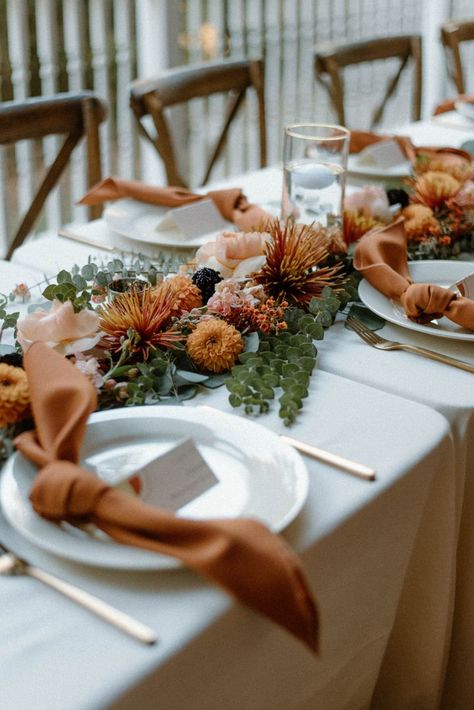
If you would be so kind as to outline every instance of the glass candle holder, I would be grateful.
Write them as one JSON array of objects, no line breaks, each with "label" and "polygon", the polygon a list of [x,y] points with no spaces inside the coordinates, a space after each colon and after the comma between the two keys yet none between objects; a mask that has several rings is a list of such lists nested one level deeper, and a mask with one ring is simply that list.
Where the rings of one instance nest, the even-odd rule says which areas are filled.
[{"label": "glass candle holder", "polygon": [[350,131],[341,126],[322,124],[301,123],[289,125],[285,128],[283,161],[284,172],[281,217],[285,220],[289,218],[297,222],[308,224],[316,222],[324,226],[342,225],[343,205],[350,135]]}]

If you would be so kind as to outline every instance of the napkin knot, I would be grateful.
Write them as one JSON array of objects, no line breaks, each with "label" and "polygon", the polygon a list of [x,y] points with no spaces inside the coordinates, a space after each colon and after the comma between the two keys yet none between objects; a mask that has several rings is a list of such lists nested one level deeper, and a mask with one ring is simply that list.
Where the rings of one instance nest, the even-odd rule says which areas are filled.
[{"label": "napkin knot", "polygon": [[451,302],[456,299],[456,294],[445,288],[432,284],[427,284],[418,283],[409,285],[405,292],[401,294],[400,300],[405,310],[407,317],[416,322],[421,323],[426,323],[436,318],[442,317],[449,309]]},{"label": "napkin knot", "polygon": [[38,514],[52,521],[66,520],[75,521],[82,519],[90,519],[100,498],[111,487],[91,473],[68,461],[56,460],[46,465],[35,478],[30,494],[30,499],[33,507]]}]

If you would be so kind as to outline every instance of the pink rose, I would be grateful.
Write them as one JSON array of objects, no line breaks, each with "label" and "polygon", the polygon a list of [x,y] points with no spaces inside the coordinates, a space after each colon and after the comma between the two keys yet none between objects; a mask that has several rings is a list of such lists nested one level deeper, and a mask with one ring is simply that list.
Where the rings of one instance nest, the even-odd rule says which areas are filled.
[{"label": "pink rose", "polygon": [[17,332],[17,339],[24,353],[34,341],[44,342],[64,355],[68,355],[90,349],[96,345],[102,336],[98,331],[99,327],[99,319],[95,311],[85,310],[75,314],[71,301],[63,303],[54,299],[51,309],[47,311],[40,309],[29,314],[22,319],[18,321]]},{"label": "pink rose", "polygon": [[222,232],[217,237],[215,242],[208,242],[198,249],[196,256],[196,263],[198,268],[209,267],[219,272],[223,278],[238,277],[243,277],[261,268],[265,261],[264,249],[266,243],[272,236],[265,232]]},{"label": "pink rose", "polygon": [[374,186],[366,186],[361,189],[353,192],[345,197],[344,204],[344,209],[348,211],[354,211],[366,217],[372,217],[380,219],[386,222],[390,222],[393,217],[386,192],[383,188]]}]

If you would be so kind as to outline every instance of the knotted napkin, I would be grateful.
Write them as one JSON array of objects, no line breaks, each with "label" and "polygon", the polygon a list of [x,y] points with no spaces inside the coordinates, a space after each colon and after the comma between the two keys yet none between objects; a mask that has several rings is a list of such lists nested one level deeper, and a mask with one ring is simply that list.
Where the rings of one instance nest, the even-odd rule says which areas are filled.
[{"label": "knotted napkin", "polygon": [[29,495],[35,512],[52,521],[65,520],[73,524],[91,522],[119,542],[173,556],[222,587],[241,601],[281,625],[309,646],[313,652],[317,650],[318,629],[317,612],[299,561],[284,541],[259,522],[249,519],[197,521],[177,517],[166,510],[150,506],[115,489],[78,464],[81,444],[89,414],[95,410],[97,402],[95,389],[86,377],[69,361],[44,344],[36,341],[24,355],[24,364],[28,379],[36,431],[23,433],[15,441],[17,448],[40,468]]},{"label": "knotted napkin", "polygon": [[94,205],[127,197],[140,201],[151,204],[174,208],[182,206],[208,198],[212,200],[224,219],[234,223],[242,231],[251,231],[263,225],[271,216],[257,205],[249,203],[241,189],[233,188],[211,191],[205,194],[198,194],[181,187],[163,187],[148,185],[138,181],[109,177],[92,187],[80,200],[78,204]]},{"label": "knotted napkin", "polygon": [[405,310],[407,317],[418,323],[426,323],[434,319],[444,316],[467,329],[474,330],[474,301],[461,296],[446,288],[433,284],[413,283],[409,274],[407,258],[407,240],[402,218],[387,227],[372,230],[362,237],[356,249],[354,257],[354,266],[375,288],[388,297],[400,301]]}]

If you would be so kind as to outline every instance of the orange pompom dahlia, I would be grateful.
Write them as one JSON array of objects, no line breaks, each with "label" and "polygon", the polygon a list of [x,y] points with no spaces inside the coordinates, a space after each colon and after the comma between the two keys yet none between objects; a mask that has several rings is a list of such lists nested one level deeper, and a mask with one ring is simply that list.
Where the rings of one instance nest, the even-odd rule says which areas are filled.
[{"label": "orange pompom dahlia", "polygon": [[0,428],[13,424],[23,419],[29,414],[30,408],[30,398],[26,373],[22,368],[11,366],[0,362]]},{"label": "orange pompom dahlia", "polygon": [[242,352],[244,345],[241,335],[235,327],[219,319],[201,320],[193,332],[188,336],[186,348],[188,354],[199,368],[216,373],[221,373],[229,370],[235,363],[237,356]]}]

